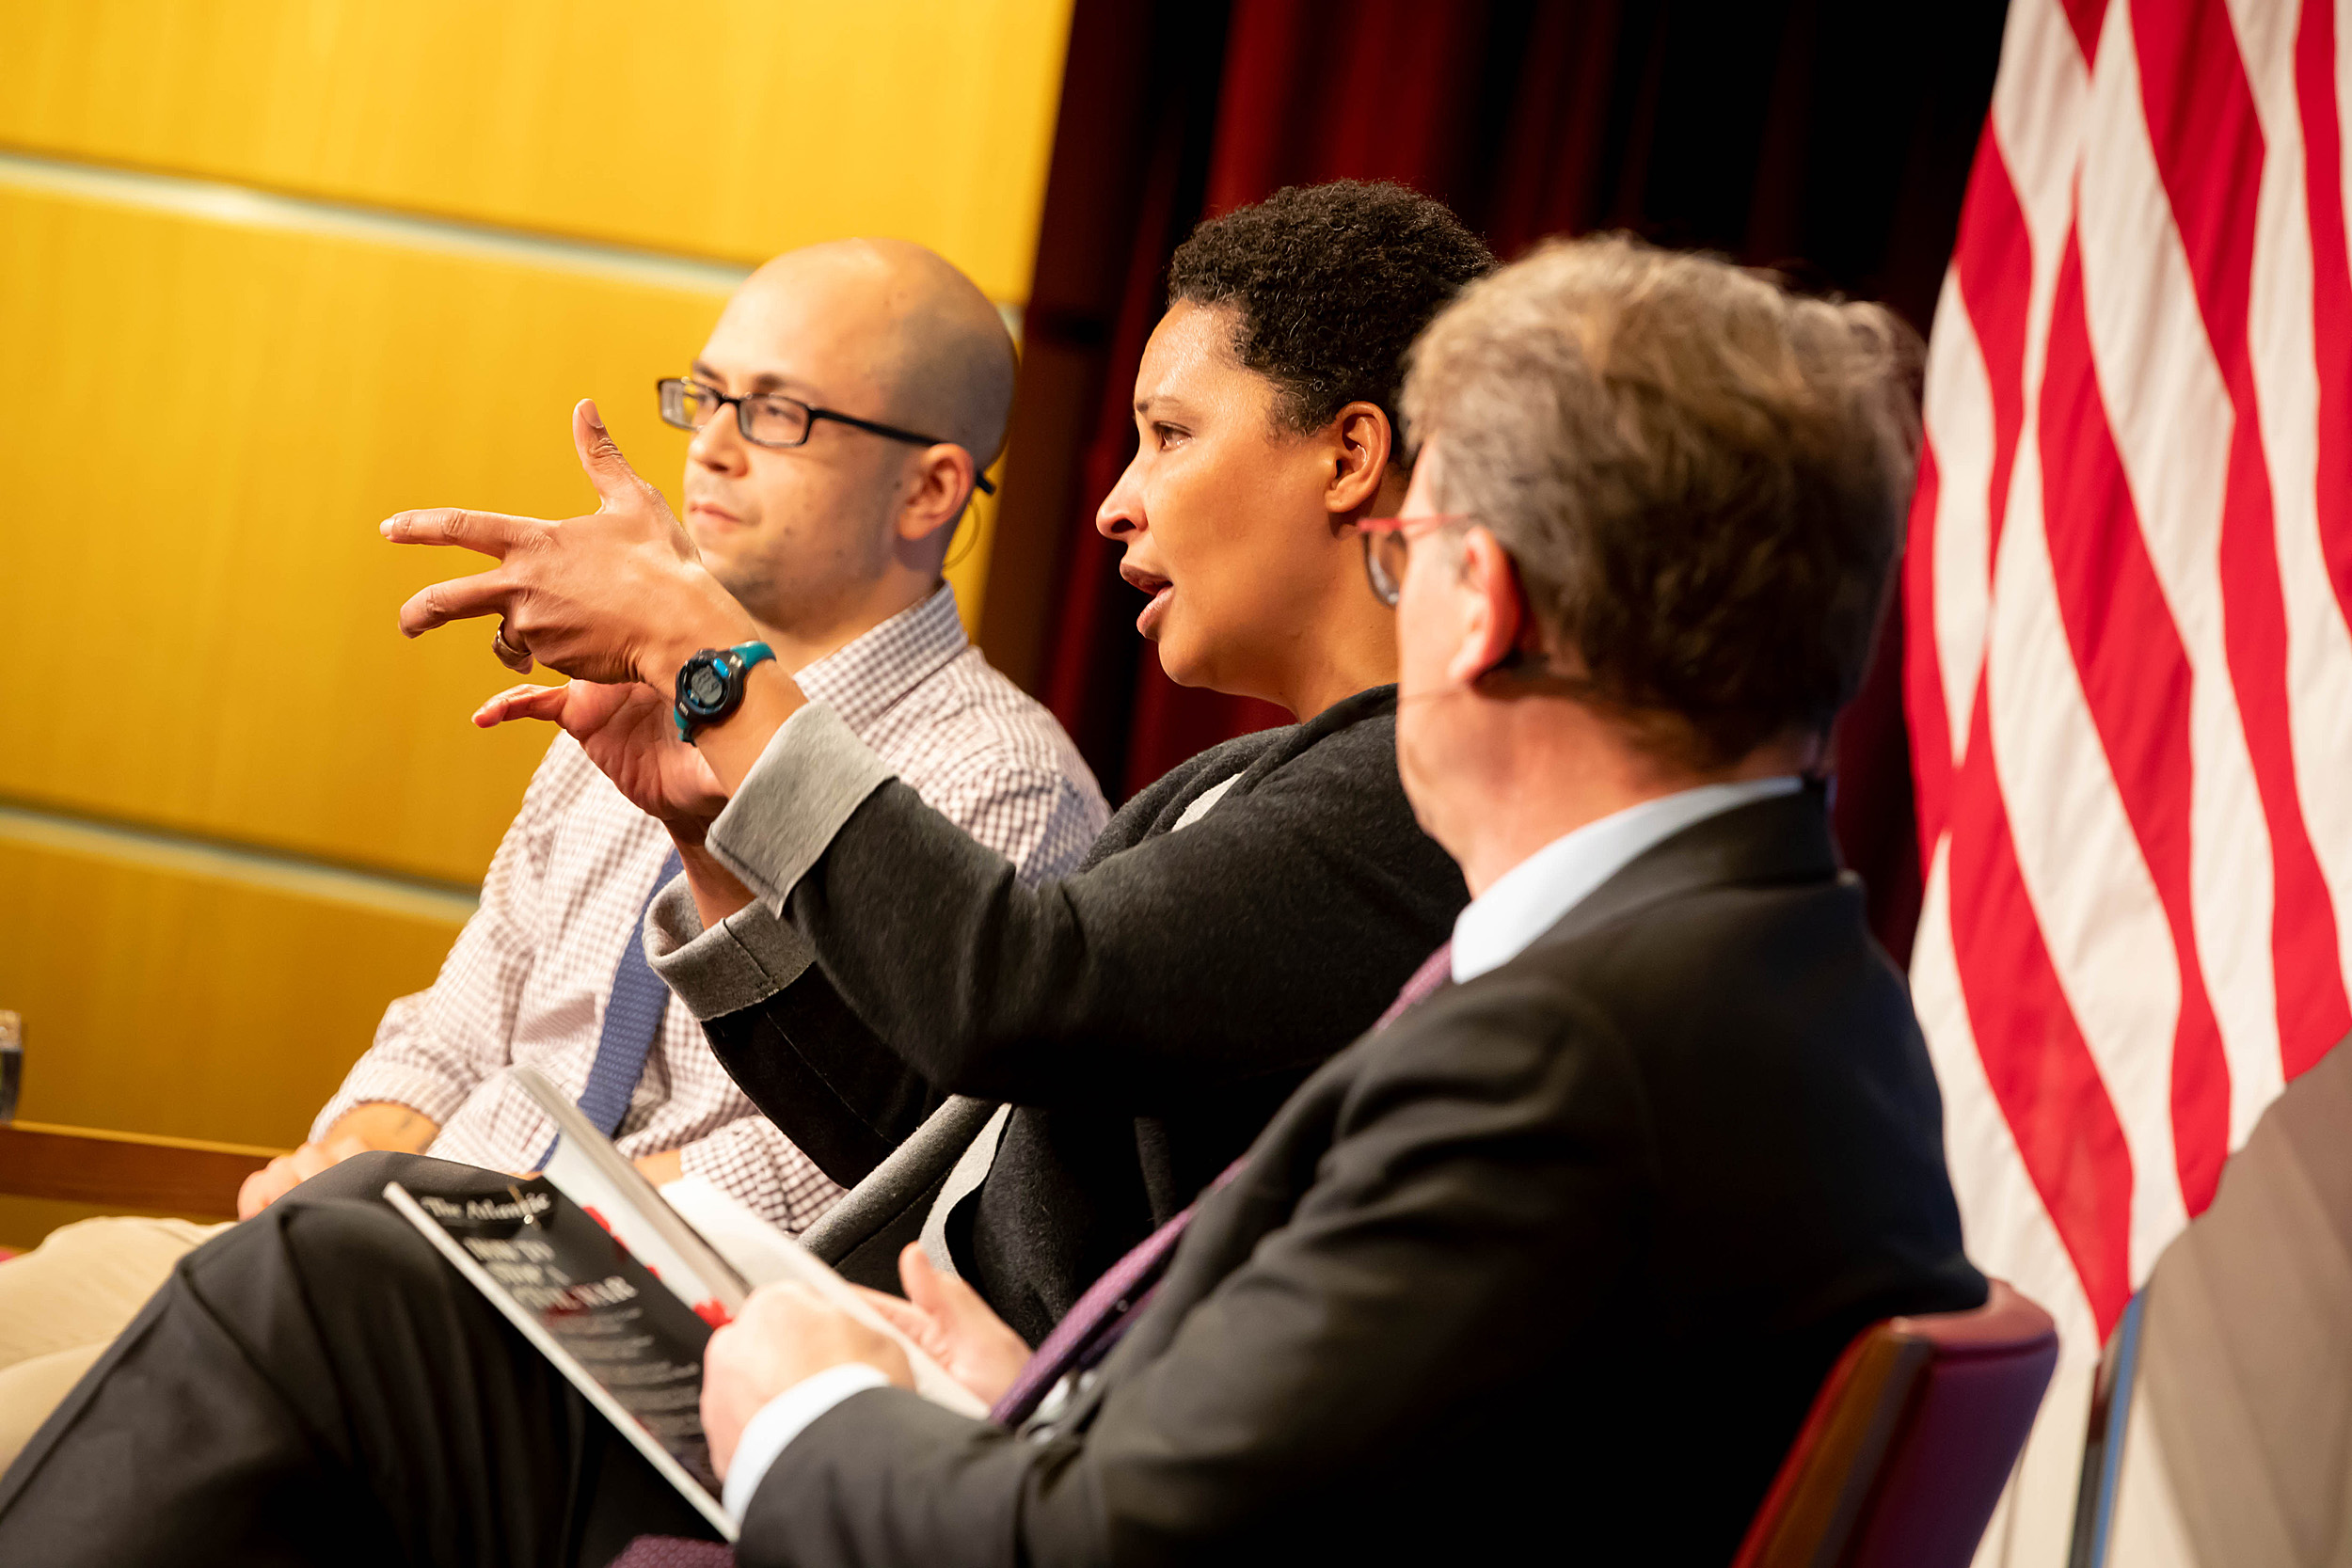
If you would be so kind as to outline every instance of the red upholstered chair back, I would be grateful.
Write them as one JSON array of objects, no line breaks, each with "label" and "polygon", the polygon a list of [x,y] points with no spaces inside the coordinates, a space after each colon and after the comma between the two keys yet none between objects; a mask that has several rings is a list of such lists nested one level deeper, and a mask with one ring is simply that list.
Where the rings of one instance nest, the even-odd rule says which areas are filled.
[{"label": "red upholstered chair back", "polygon": [[2057,1359],[2055,1324],[2042,1307],[1995,1280],[1986,1305],[1974,1311],[1887,1320],[1860,1334],[1832,1369],[1742,1544],[1733,1568],[1966,1568],[2027,1434]]}]

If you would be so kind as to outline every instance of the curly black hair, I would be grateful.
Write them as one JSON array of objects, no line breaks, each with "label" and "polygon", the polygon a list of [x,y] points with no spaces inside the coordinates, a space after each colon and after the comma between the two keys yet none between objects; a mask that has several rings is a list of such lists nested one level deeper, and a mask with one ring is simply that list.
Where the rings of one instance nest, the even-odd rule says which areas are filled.
[{"label": "curly black hair", "polygon": [[1271,379],[1280,390],[1277,420],[1297,433],[1320,429],[1351,401],[1374,402],[1396,428],[1406,354],[1417,336],[1464,285],[1494,270],[1497,261],[1485,244],[1444,204],[1394,182],[1339,182],[1283,189],[1259,202],[1202,222],[1175,252],[1169,267],[1168,302],[1235,308],[1233,352],[1243,365]]}]

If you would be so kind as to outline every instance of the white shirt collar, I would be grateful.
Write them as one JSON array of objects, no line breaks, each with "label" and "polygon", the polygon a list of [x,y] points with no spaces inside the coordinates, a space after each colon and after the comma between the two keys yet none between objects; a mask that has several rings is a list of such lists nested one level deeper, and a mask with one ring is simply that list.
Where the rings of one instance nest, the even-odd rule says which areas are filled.
[{"label": "white shirt collar", "polygon": [[1453,935],[1452,975],[1458,983],[1506,964],[1617,872],[1648,848],[1708,817],[1751,802],[1797,791],[1803,782],[1792,775],[1706,785],[1646,800],[1580,827],[1541,848],[1507,871],[1459,913]]}]

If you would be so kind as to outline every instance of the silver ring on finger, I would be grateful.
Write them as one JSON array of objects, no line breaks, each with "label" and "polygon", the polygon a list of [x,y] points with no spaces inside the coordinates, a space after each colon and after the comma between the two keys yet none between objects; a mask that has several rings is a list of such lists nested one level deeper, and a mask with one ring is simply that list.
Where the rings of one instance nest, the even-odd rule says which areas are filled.
[{"label": "silver ring on finger", "polygon": [[492,636],[493,652],[501,663],[516,673],[529,673],[533,666],[533,659],[529,650],[509,642],[505,637],[506,624],[502,619]]}]

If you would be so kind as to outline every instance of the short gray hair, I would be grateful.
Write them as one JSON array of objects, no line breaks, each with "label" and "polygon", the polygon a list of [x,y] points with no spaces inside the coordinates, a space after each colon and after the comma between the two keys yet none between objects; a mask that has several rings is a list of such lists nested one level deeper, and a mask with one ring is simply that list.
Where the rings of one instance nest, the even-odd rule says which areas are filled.
[{"label": "short gray hair", "polygon": [[1721,766],[1782,735],[1823,732],[1861,681],[1899,546],[1918,447],[1916,336],[1882,307],[1800,297],[1764,275],[1616,235],[1550,244],[1466,290],[1415,344],[1402,404],[1412,442],[1442,441],[1439,506],[1473,515],[1513,557],[1554,664],[1572,672],[1590,698],[1620,712],[1686,761]]}]

